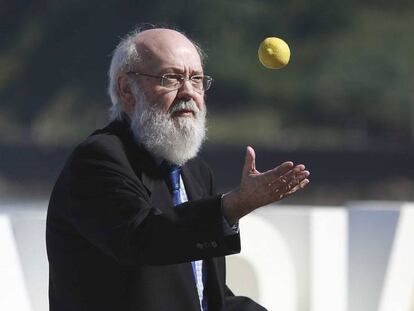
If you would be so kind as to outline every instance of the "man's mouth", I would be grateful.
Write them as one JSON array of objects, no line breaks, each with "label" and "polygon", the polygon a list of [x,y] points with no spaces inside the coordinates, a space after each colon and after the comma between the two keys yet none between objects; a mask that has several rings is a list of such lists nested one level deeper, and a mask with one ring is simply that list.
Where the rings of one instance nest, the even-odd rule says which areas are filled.
[{"label": "man's mouth", "polygon": [[179,109],[181,110],[174,111],[172,115],[174,117],[193,117],[195,116],[195,112],[193,110],[189,109]]}]

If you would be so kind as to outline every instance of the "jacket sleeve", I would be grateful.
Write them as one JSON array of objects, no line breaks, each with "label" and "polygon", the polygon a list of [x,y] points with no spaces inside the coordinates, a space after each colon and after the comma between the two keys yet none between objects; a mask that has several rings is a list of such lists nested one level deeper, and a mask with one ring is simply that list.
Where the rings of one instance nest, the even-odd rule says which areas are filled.
[{"label": "jacket sleeve", "polygon": [[166,212],[151,206],[150,195],[140,179],[134,173],[124,152],[119,152],[123,147],[115,141],[108,143],[93,141],[76,149],[69,163],[67,180],[68,194],[68,214],[71,222],[76,229],[85,239],[122,264],[128,265],[143,264],[171,264],[232,254],[240,251],[239,235],[225,236],[223,232],[220,196],[213,196],[199,200],[184,203]]}]

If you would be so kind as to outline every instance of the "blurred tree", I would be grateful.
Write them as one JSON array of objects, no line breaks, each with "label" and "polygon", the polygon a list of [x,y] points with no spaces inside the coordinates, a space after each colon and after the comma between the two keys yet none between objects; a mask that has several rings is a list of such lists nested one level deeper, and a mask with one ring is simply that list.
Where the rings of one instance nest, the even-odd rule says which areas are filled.
[{"label": "blurred tree", "polygon": [[[342,148],[354,142],[359,146],[374,147],[389,143],[406,147],[414,128],[410,115],[414,115],[411,74],[413,47],[411,32],[413,28],[414,6],[410,1],[330,1],[316,0],[311,3],[304,0],[280,1],[261,0],[197,1],[115,1],[47,0],[39,2],[21,1],[0,1],[0,126],[2,142],[48,144],[60,145],[71,144],[92,129],[105,123],[109,101],[106,96],[106,72],[109,64],[111,52],[122,35],[141,22],[164,23],[184,30],[205,47],[209,55],[206,70],[215,77],[214,86],[208,94],[208,102],[218,130],[212,130],[212,140],[240,141],[249,135],[242,130],[234,130],[234,124],[226,120],[237,114],[239,129],[244,129],[254,113],[255,124],[260,123],[260,135],[255,135],[260,142],[272,146],[286,146],[285,136],[289,133],[291,146]],[[267,36],[276,36],[286,39],[292,50],[291,62],[286,68],[278,71],[267,70],[257,61],[257,49],[260,42]]]},{"label": "blurred tree", "polygon": [[411,69],[414,65],[414,44],[409,29],[414,29],[414,12],[392,13],[381,11],[364,10],[355,15],[352,26],[338,36],[336,41],[331,45],[325,62],[316,75],[312,86],[314,103],[318,111],[322,111],[319,121],[338,126],[356,126],[367,132],[373,140],[377,138],[383,140],[390,139],[402,144],[409,139],[412,120],[410,116],[412,101],[412,77]]}]

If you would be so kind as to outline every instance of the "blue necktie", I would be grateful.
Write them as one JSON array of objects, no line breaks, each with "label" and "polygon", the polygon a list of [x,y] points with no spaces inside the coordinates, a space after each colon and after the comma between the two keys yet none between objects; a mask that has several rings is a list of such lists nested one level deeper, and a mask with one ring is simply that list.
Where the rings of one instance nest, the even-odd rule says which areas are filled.
[{"label": "blue necktie", "polygon": [[[182,202],[180,190],[180,179],[181,167],[180,167],[176,165],[170,165],[172,164],[168,165],[169,179],[171,190],[172,198],[174,206],[178,205]],[[207,302],[207,298],[203,292],[203,294],[202,307],[203,311],[207,311],[208,309]],[[196,264],[195,262],[191,262],[195,281],[197,285],[197,282]],[[204,286],[206,281],[205,265],[203,261],[203,268],[202,279]]]},{"label": "blue necktie", "polygon": [[178,205],[178,204],[182,203],[180,192],[180,177],[181,169],[179,166],[175,165],[169,165],[169,177],[172,195],[172,198],[174,206]]}]

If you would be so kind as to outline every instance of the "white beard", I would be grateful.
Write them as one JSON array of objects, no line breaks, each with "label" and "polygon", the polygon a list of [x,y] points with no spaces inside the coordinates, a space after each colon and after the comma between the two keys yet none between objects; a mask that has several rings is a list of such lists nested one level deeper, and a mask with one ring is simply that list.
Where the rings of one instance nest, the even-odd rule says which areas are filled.
[{"label": "white beard", "polygon": [[[142,92],[135,92],[136,103],[133,115],[131,119],[131,127],[135,140],[143,145],[152,155],[166,160],[173,164],[181,166],[197,155],[206,136],[206,107],[200,110],[193,100],[177,102],[167,113],[163,111],[154,103],[150,103]],[[193,117],[184,116],[180,117],[172,117],[173,113],[183,109],[191,109],[194,113]]]}]

